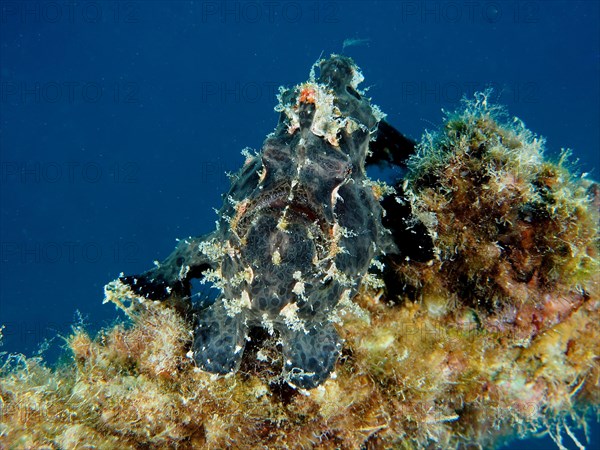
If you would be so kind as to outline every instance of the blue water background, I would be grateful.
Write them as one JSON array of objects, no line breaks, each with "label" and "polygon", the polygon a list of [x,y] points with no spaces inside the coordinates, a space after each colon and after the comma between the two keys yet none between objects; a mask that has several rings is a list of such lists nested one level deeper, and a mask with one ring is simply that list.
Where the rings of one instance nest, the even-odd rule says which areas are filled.
[{"label": "blue water background", "polygon": [[[43,340],[51,340],[47,356],[54,359],[64,343],[56,334],[66,335],[80,314],[92,331],[107,325],[119,315],[112,305],[102,305],[104,284],[122,273],[139,273],[167,255],[175,245],[175,239],[211,231],[228,182],[224,172],[238,170],[244,159],[239,152],[245,147],[259,149],[266,134],[274,130],[277,86],[304,82],[313,63],[322,55],[342,52],[354,58],[363,71],[371,98],[388,116],[388,121],[413,139],[442,123],[442,109],[456,109],[460,97],[493,85],[496,99],[547,140],[548,154],[556,156],[564,146],[572,149],[580,171],[599,179],[600,119],[600,13],[597,1],[497,1],[231,2],[210,1],[32,2],[1,1],[0,24],[0,242],[0,323],[5,324],[3,351],[36,354]],[[522,448],[551,448],[547,440],[519,443]],[[342,49],[346,38],[359,41]],[[600,442],[598,432],[592,432],[594,444]]]}]

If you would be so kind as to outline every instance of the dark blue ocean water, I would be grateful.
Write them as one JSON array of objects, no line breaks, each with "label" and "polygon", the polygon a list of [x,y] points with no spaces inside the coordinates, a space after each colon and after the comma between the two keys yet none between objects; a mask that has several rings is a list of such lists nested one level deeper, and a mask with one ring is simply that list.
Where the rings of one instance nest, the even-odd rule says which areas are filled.
[{"label": "dark blue ocean water", "polygon": [[[48,357],[54,358],[63,342],[56,334],[67,334],[78,310],[92,330],[108,325],[117,315],[114,307],[102,304],[104,284],[122,273],[139,273],[172,251],[176,239],[212,230],[216,216],[211,208],[218,207],[229,182],[223,172],[237,170],[244,161],[239,152],[246,146],[257,149],[276,123],[276,87],[304,81],[318,56],[342,52],[353,57],[364,73],[370,95],[399,130],[415,138],[440,124],[443,109],[455,109],[461,96],[493,86],[496,98],[533,131],[546,137],[550,156],[569,146],[579,161],[580,170],[600,179],[600,116],[600,13],[597,1],[313,1],[229,2],[213,1],[4,1],[0,1],[0,323],[5,324],[3,351],[35,354],[43,340],[51,339]],[[533,441],[522,448],[548,448],[548,441]],[[600,438],[596,431],[592,441],[599,446]]]}]

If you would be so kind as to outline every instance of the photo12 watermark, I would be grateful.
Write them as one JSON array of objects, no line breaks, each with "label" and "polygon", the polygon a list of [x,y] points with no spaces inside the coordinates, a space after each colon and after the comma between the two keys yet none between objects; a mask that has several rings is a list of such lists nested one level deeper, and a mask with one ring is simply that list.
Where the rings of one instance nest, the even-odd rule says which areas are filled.
[{"label": "photo12 watermark", "polygon": [[74,24],[121,23],[125,24],[129,23],[133,24],[141,22],[141,3],[136,1],[75,1],[71,0],[55,1],[31,1],[27,0],[11,1],[3,0],[0,4],[0,25],[15,23],[23,25],[30,24]]},{"label": "photo12 watermark", "polygon": [[201,161],[199,168],[199,181],[204,185],[209,185],[217,188],[224,193],[229,187],[231,183],[231,172],[227,171],[231,169],[222,162],[216,161]]},{"label": "photo12 watermark", "polygon": [[72,185],[81,184],[135,184],[139,182],[140,165],[133,161],[118,161],[103,163],[92,161],[37,161],[7,160],[0,162],[0,185],[23,185],[62,184]]},{"label": "photo12 watermark", "polygon": [[21,264],[25,265],[40,264],[65,264],[69,265],[96,264],[104,262],[117,263],[139,263],[140,249],[139,243],[132,241],[101,242],[97,241],[58,240],[44,241],[33,241],[3,240],[0,244],[0,264]]},{"label": "photo12 watermark", "polygon": [[69,104],[100,104],[104,103],[121,104],[136,104],[140,103],[141,87],[140,83],[133,81],[120,81],[108,82],[68,80],[62,81],[0,81],[0,103],[10,105]]},{"label": "photo12 watermark", "polygon": [[506,102],[529,104],[540,103],[540,84],[535,81],[498,82],[490,81],[483,82],[477,81],[467,81],[457,82],[453,81],[439,82],[416,81],[401,81],[400,86],[401,103],[412,104],[459,104],[463,98],[471,99],[478,92],[490,91],[496,99]]},{"label": "photo12 watermark", "polygon": [[214,1],[199,1],[193,5],[199,9],[198,13],[202,23],[232,23],[265,24],[286,23],[291,24],[305,22],[325,24],[330,23],[336,23],[340,22],[339,13],[342,7],[342,2],[322,0],[318,1],[250,1],[216,0]]},{"label": "photo12 watermark", "polygon": [[202,103],[206,103],[213,104],[217,103],[228,104],[235,104],[246,103],[253,104],[263,100],[271,102],[276,102],[280,84],[275,82],[267,81],[258,82],[254,81],[241,82],[209,81],[201,81],[199,85]]},{"label": "photo12 watermark", "polygon": [[419,23],[424,25],[457,24],[474,24],[478,23],[489,24],[507,23],[522,24],[532,24],[537,23],[541,20],[542,5],[540,1],[526,0],[502,1],[489,1],[467,0],[458,1],[446,0],[404,0],[397,3],[399,10],[399,23]]},{"label": "photo12 watermark", "polygon": [[[18,348],[22,348],[34,346],[43,349],[44,343],[52,340],[57,337],[57,333],[61,333],[67,330],[71,330],[74,325],[72,321],[59,322],[55,321],[34,321],[16,320],[14,321],[3,322],[1,331],[3,339],[10,341],[12,346],[18,344]],[[14,365],[19,363],[18,355],[12,355],[7,358],[9,359],[2,362]]]}]

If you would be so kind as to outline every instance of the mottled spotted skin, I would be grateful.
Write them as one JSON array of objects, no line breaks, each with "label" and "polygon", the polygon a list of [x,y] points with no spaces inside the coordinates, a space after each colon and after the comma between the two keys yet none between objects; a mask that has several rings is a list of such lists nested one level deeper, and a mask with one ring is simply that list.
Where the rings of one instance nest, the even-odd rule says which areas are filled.
[{"label": "mottled spotted skin", "polygon": [[120,278],[138,294],[155,299],[189,296],[191,278],[205,276],[220,287],[221,293],[214,304],[198,312],[193,344],[193,356],[199,367],[210,372],[222,374],[238,370],[250,329],[260,325],[279,338],[284,352],[284,377],[293,385],[308,389],[317,386],[330,376],[343,346],[333,323],[341,301],[352,298],[376,256],[397,250],[389,233],[381,224],[383,211],[366,176],[365,161],[376,140],[381,114],[357,90],[358,69],[348,57],[334,56],[320,62],[320,77],[281,93],[280,103],[281,119],[275,131],[267,137],[260,152],[255,156],[249,156],[240,173],[235,176],[221,212],[217,230],[209,235],[182,241],[172,255],[155,268],[141,275]]}]

